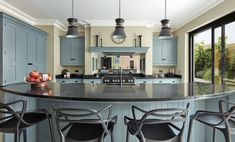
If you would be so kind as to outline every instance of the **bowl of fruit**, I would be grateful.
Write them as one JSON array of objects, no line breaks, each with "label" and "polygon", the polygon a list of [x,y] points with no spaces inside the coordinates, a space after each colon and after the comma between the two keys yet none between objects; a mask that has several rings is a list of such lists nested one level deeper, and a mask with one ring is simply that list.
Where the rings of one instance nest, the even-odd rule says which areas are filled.
[{"label": "bowl of fruit", "polygon": [[48,81],[51,81],[53,79],[51,74],[43,73],[37,71],[34,71],[30,72],[28,76],[27,75],[25,81],[30,84],[31,84],[31,87],[36,88],[43,88],[48,86]]}]

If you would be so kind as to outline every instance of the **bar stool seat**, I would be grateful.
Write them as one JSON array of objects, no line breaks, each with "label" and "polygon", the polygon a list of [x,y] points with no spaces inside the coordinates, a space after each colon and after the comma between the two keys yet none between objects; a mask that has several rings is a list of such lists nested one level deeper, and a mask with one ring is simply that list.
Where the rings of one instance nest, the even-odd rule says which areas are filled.
[{"label": "bar stool seat", "polygon": [[[82,124],[76,123],[74,124],[73,124],[66,135],[67,139],[81,141],[91,141],[98,142],[100,137],[104,131],[102,124]],[[115,123],[111,122],[108,125],[108,130],[113,130]],[[79,131],[77,130],[83,130],[81,131],[77,132]]]}]

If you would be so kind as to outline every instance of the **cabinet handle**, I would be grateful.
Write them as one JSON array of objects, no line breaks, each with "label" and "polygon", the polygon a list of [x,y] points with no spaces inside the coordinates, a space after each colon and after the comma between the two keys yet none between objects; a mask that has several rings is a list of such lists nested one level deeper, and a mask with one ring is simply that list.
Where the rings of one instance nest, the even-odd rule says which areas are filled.
[{"label": "cabinet handle", "polygon": [[164,61],[167,59],[162,59]]},{"label": "cabinet handle", "polygon": [[71,60],[75,60],[75,58],[71,58]]},{"label": "cabinet handle", "polygon": [[28,65],[33,65],[33,63],[28,63]]},{"label": "cabinet handle", "polygon": [[162,81],[159,81],[159,83],[162,83]]},{"label": "cabinet handle", "polygon": [[75,81],[75,83],[78,83],[78,81]]},{"label": "cabinet handle", "polygon": [[65,81],[62,81],[62,83],[65,83]]},{"label": "cabinet handle", "polygon": [[172,83],[175,83],[175,81],[172,81]]}]

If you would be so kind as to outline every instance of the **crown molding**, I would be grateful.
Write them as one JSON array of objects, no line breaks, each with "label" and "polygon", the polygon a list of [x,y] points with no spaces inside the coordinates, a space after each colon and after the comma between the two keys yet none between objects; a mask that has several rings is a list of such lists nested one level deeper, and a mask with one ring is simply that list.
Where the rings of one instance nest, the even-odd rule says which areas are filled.
[{"label": "crown molding", "polygon": [[66,31],[67,29],[67,27],[59,21],[55,19],[38,19],[35,21],[35,25],[52,25],[58,28],[63,31]]},{"label": "crown molding", "polygon": [[36,19],[27,14],[11,5],[7,3],[2,0],[0,0],[0,9],[4,12],[17,18],[31,25],[34,25],[36,20]]},{"label": "crown molding", "polygon": [[66,31],[67,30],[66,26],[59,21],[54,19],[36,19],[22,11],[11,5],[2,0],[0,0],[0,7],[1,11],[6,13],[10,15],[27,23],[34,26],[35,25],[52,25],[58,28],[63,31]]}]

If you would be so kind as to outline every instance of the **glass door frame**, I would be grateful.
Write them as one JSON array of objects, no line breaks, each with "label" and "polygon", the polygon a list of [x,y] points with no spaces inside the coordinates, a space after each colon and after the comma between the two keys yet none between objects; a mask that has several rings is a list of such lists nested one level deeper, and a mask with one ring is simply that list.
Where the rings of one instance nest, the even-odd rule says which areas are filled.
[{"label": "glass door frame", "polygon": [[222,70],[221,74],[222,80],[221,78],[221,83],[224,84],[225,70],[225,25],[235,21],[235,11],[231,13],[210,23],[199,28],[193,31],[189,32],[189,81],[190,83],[194,82],[195,73],[194,62],[194,35],[210,29],[211,29],[211,39],[212,57],[212,72],[211,70],[212,75],[212,79],[211,81],[213,85],[215,83],[215,79],[214,77],[215,73],[214,69],[215,45],[215,29],[219,27],[221,27],[221,41],[222,55],[221,60],[222,58]]}]

